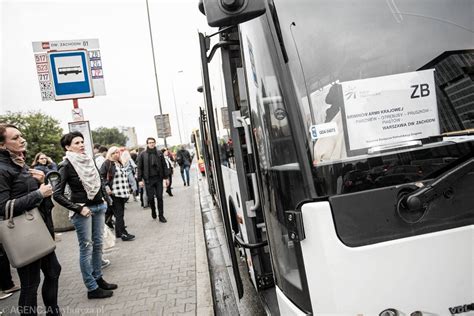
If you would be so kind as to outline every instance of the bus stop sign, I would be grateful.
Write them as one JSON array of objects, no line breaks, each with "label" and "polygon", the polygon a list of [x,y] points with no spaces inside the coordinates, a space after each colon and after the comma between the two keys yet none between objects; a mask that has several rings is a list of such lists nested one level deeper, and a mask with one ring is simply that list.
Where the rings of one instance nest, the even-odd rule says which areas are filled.
[{"label": "bus stop sign", "polygon": [[94,93],[93,92],[88,53],[86,50],[77,50],[73,51],[63,51],[49,52],[48,57],[53,84],[54,100],[60,100],[93,97]]}]

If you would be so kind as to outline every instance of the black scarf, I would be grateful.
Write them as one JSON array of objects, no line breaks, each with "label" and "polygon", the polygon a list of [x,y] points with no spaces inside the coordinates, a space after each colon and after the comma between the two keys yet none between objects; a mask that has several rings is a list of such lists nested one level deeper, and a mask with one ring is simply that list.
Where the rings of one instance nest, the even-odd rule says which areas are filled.
[{"label": "black scarf", "polygon": [[146,152],[148,156],[148,174],[150,178],[153,178],[159,175],[159,159],[157,151],[155,148],[151,149],[147,148]]},{"label": "black scarf", "polygon": [[147,148],[146,151],[148,155],[149,159],[149,165],[154,167],[158,167],[158,156],[157,151],[154,147],[153,149]]}]

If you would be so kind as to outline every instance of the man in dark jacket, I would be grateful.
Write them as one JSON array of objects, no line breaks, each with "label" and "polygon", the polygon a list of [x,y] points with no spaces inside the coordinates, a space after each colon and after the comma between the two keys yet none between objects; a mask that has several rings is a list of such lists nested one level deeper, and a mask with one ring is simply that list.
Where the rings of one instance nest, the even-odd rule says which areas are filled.
[{"label": "man in dark jacket", "polygon": [[180,167],[180,170],[183,181],[185,186],[190,186],[190,175],[189,171],[192,161],[192,157],[188,150],[187,151],[185,147],[183,144],[181,148],[177,153],[177,161]]},{"label": "man in dark jacket", "polygon": [[148,202],[152,212],[152,218],[156,219],[157,216],[154,198],[156,196],[158,204],[159,221],[165,223],[167,222],[163,212],[163,180],[168,178],[168,173],[165,160],[162,153],[156,149],[156,140],[150,136],[147,140],[147,149],[140,154],[137,159],[137,178],[140,187],[145,187],[148,199]]}]

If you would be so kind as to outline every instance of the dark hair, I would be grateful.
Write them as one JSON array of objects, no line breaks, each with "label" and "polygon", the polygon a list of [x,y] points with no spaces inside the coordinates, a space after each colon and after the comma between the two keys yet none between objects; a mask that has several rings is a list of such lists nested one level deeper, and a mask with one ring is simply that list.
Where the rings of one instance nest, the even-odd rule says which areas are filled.
[{"label": "dark hair", "polygon": [[81,137],[83,140],[84,138],[83,134],[77,131],[74,132],[71,132],[62,136],[60,142],[61,145],[64,150],[66,150],[66,146],[70,146],[73,139],[77,137]]},{"label": "dark hair", "polygon": [[15,125],[6,123],[0,123],[0,143],[6,142],[5,141],[5,136],[7,127],[8,128],[14,128],[18,130],[18,129]]},{"label": "dark hair", "polygon": [[166,147],[162,147],[164,148],[161,148],[161,152],[163,153],[168,150]]},{"label": "dark hair", "polygon": [[99,148],[103,147],[101,145],[97,143],[96,145],[95,143],[93,148],[99,150],[101,149]]},{"label": "dark hair", "polygon": [[99,153],[103,153],[108,151],[108,148],[104,146],[100,146],[99,151]]},{"label": "dark hair", "polygon": [[148,143],[149,142],[147,141],[152,140],[156,143],[156,139],[152,137],[148,137],[146,140],[147,145]]}]

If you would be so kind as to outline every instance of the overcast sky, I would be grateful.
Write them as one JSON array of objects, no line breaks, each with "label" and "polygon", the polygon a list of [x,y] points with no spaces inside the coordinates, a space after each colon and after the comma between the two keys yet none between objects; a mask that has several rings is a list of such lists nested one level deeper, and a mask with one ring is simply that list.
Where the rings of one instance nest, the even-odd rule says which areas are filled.
[{"label": "overcast sky", "polygon": [[[156,136],[154,117],[159,112],[145,0],[58,0],[54,1],[32,0],[0,0],[1,33],[0,68],[0,113],[39,110],[61,121],[61,125],[66,132],[71,117],[72,101],[41,101],[41,97],[31,42],[98,38],[100,43],[106,91],[106,96],[79,100],[79,106],[83,109],[85,118],[90,121],[92,130],[98,127],[131,126],[136,127],[139,143],[144,143],[147,136]],[[149,0],[151,20],[163,113],[170,113],[173,137],[168,140],[168,144],[178,144],[179,140],[172,89],[174,83],[178,116],[183,119],[181,126],[183,142],[189,142],[189,136],[193,127],[198,128],[198,108],[203,105],[202,95],[195,90],[201,83],[201,69],[197,30],[209,33],[215,31],[207,26],[205,17],[197,9],[198,0]]]}]

